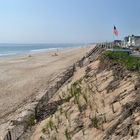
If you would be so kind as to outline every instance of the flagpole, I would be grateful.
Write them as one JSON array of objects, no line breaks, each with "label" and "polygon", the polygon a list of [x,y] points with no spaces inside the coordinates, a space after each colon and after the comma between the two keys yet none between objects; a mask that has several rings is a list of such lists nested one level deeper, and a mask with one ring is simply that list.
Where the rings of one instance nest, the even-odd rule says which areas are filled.
[{"label": "flagpole", "polygon": [[114,32],[114,26],[113,29],[113,41],[112,50],[114,46],[114,41],[115,37]]},{"label": "flagpole", "polygon": [[114,48],[114,44],[115,36],[113,33],[113,44],[112,48]]}]

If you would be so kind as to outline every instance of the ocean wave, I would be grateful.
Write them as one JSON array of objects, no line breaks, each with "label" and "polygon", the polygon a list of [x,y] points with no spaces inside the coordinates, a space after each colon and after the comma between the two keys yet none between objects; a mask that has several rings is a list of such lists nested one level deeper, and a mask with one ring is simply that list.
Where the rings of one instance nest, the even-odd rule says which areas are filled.
[{"label": "ocean wave", "polygon": [[17,55],[19,53],[15,52],[10,52],[12,53],[0,53],[0,57],[4,56],[8,56]]},{"label": "ocean wave", "polygon": [[30,50],[30,53],[34,53],[43,52],[50,51],[64,49],[62,48],[48,48],[46,49],[40,49]]},{"label": "ocean wave", "polygon": [[28,44],[30,45],[26,44],[28,45],[24,44],[5,44],[7,45],[0,44],[0,57],[4,57],[13,56],[19,55],[32,54],[44,52],[53,51],[61,50],[71,48],[77,48],[81,47],[81,45],[67,44],[42,44],[44,45],[38,44]]}]

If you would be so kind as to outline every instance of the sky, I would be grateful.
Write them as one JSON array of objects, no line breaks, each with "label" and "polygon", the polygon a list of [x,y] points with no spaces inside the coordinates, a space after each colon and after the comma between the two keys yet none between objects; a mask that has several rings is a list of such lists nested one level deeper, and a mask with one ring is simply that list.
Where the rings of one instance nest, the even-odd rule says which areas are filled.
[{"label": "sky", "polygon": [[124,36],[133,34],[136,35],[140,35],[140,11],[139,13],[140,0],[0,0],[0,43],[88,43],[106,41],[113,41],[114,37],[112,32],[114,24],[116,26],[119,32],[119,36],[114,39],[123,39]]}]

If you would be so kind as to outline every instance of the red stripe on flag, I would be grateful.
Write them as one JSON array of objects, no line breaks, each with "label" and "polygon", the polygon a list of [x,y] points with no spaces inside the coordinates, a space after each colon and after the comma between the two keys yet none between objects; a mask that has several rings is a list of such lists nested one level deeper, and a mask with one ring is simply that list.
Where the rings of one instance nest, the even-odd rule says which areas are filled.
[{"label": "red stripe on flag", "polygon": [[113,32],[115,36],[118,36],[118,31],[114,25],[114,27]]}]

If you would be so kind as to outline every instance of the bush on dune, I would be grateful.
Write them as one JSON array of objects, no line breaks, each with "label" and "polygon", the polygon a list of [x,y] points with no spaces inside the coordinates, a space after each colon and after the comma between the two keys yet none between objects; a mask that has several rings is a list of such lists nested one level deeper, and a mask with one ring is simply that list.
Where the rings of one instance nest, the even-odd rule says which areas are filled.
[{"label": "bush on dune", "polygon": [[104,54],[104,56],[114,61],[115,62],[119,63],[123,65],[129,70],[134,70],[132,71],[140,70],[140,58],[139,57],[135,57],[131,56],[125,52],[116,52],[106,51]]}]

